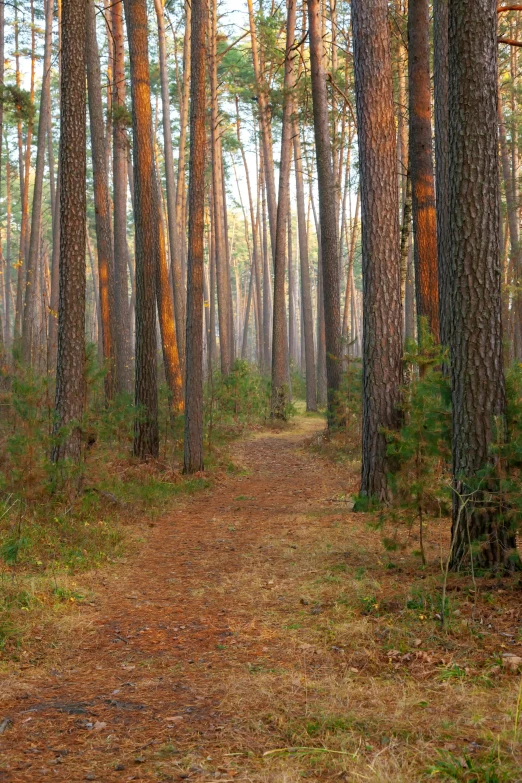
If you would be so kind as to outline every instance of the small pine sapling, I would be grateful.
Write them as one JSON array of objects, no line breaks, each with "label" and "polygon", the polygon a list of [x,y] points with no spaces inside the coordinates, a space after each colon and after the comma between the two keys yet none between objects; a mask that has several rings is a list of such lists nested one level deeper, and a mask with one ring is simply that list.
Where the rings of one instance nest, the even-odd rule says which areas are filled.
[{"label": "small pine sapling", "polygon": [[395,470],[389,478],[396,504],[409,515],[411,525],[417,518],[419,525],[419,539],[422,563],[426,564],[424,545],[424,525],[426,516],[446,508],[449,498],[449,467],[451,455],[451,406],[449,380],[441,369],[446,359],[445,351],[433,339],[425,323],[421,323],[419,343],[409,341],[403,361],[410,369],[410,381],[403,388],[403,427],[397,432],[388,432],[388,453]]}]

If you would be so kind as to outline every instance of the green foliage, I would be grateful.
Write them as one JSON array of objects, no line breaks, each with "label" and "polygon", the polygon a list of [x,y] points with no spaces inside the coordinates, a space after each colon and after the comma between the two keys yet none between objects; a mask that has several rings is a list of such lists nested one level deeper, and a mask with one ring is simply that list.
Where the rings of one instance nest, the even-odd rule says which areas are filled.
[{"label": "green foliage", "polygon": [[207,443],[211,449],[216,439],[222,440],[239,435],[247,425],[263,421],[269,415],[270,391],[270,381],[261,374],[258,369],[243,360],[236,360],[231,372],[226,378],[216,371],[206,383],[204,417]]},{"label": "green foliage", "polygon": [[306,400],[306,381],[304,376],[299,369],[292,364],[290,370],[290,380],[293,400]]},{"label": "green foliage", "polygon": [[12,494],[15,498],[26,495],[27,489],[41,474],[45,467],[50,446],[50,432],[52,424],[50,413],[50,397],[48,380],[37,376],[31,370],[19,370],[9,377],[10,389],[0,397],[3,425],[1,434],[3,442],[0,451],[0,490]]},{"label": "green foliage", "polygon": [[[173,496],[196,491],[209,483],[207,479],[184,479],[179,472],[180,455],[179,451],[182,416],[173,426],[168,410],[167,396],[162,389],[160,416],[166,423],[162,448],[166,463],[140,465],[133,460],[131,448],[136,410],[129,395],[122,395],[106,404],[103,391],[105,368],[98,366],[96,347],[88,346],[86,367],[88,402],[81,424],[83,445],[81,466],[60,466],[60,472],[49,460],[52,442],[54,395],[50,380],[18,365],[6,379],[0,397],[0,562],[9,572],[19,568],[41,572],[47,569],[85,570],[122,555],[125,538],[121,520],[139,512],[160,513]],[[64,479],[72,476],[77,479],[69,485]]]},{"label": "green foliage", "polygon": [[343,422],[347,431],[356,439],[358,445],[361,439],[362,397],[362,367],[360,359],[349,359],[343,375],[340,389],[337,400],[335,416],[339,422]]},{"label": "green foliage", "polygon": [[377,597],[373,596],[364,596],[360,598],[361,607],[361,611],[363,615],[370,615],[377,614],[379,607],[379,603]]},{"label": "green foliage", "polygon": [[9,119],[15,122],[19,121],[28,122],[34,118],[35,110],[34,103],[32,102],[30,92],[20,88],[14,84],[5,84],[0,87],[0,100]]},{"label": "green foliage", "polygon": [[123,128],[128,128],[132,126],[132,117],[127,107],[123,105],[117,106],[112,106],[112,119],[114,126],[118,125]]},{"label": "green foliage", "polygon": [[450,487],[448,468],[451,455],[451,402],[448,376],[441,371],[447,354],[435,343],[425,324],[422,324],[419,343],[410,342],[407,346],[405,361],[411,376],[409,383],[403,386],[402,397],[403,425],[399,432],[388,432],[388,453],[393,471],[389,481],[394,494],[395,508],[399,508],[411,524],[417,518],[419,522],[421,550],[423,562],[422,525],[426,516],[447,512],[450,498]]},{"label": "green foliage", "polygon": [[456,756],[446,751],[440,751],[440,757],[428,771],[431,777],[445,781],[456,781],[460,783],[507,783],[515,779],[516,770],[512,765],[510,759],[501,758],[498,751],[492,751],[488,754],[483,754],[481,758],[474,758],[467,755]]}]

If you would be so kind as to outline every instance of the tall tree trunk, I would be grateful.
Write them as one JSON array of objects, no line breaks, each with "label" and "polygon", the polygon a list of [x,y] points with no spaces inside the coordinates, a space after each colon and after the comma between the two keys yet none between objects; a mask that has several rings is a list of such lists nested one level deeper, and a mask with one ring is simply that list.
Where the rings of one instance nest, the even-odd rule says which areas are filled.
[{"label": "tall tree trunk", "polygon": [[[23,309],[25,298],[24,286],[28,246],[29,208],[29,183],[33,122],[32,116],[27,123],[26,143],[24,152],[23,146],[22,123],[21,119],[18,120],[18,137],[21,209],[21,220],[19,242],[16,303],[15,322],[15,339],[17,343],[21,337],[22,329]],[[34,15],[34,1],[31,0],[31,11],[32,27],[31,76],[30,99],[32,105],[34,101],[35,40]],[[19,63],[18,18],[18,7],[15,5],[15,40],[16,82],[17,88],[21,89],[21,76]]]},{"label": "tall tree trunk", "polygon": [[[450,338],[453,427],[453,469],[454,491],[451,567],[458,570],[469,556],[483,567],[513,567],[517,537],[505,517],[505,509],[488,494],[499,487],[490,447],[504,436],[506,406],[502,348],[501,309],[500,215],[498,148],[497,4],[495,0],[449,2],[449,192],[452,323]],[[491,474],[485,479],[481,472],[489,467]]]},{"label": "tall tree trunk", "polygon": [[146,0],[124,0],[130,59],[133,133],[135,252],[136,264],[136,341],[135,402],[138,409],[134,434],[134,454],[141,459],[157,458],[159,451],[155,285],[158,264],[159,246],[157,212],[157,185],[154,164],[148,50],[147,7]]},{"label": "tall tree trunk", "polygon": [[123,14],[123,0],[115,0],[112,5],[112,37],[114,54],[113,67],[112,115],[113,135],[113,211],[114,231],[113,229],[115,307],[116,311],[116,363],[115,367],[116,389],[118,393],[130,393],[132,385],[131,331],[128,288],[127,201],[127,112],[125,102],[125,64]]},{"label": "tall tree trunk", "polygon": [[342,373],[341,352],[340,298],[339,281],[339,249],[337,223],[337,200],[332,162],[325,69],[324,64],[324,50],[321,28],[320,0],[309,0],[308,7],[311,75],[318,182],[323,286],[325,329],[327,386],[328,422],[330,427],[335,424],[335,406],[340,386]]},{"label": "tall tree trunk", "polygon": [[6,243],[5,266],[5,335],[5,345],[6,351],[10,351],[12,334],[11,327],[11,230],[12,216],[11,193],[11,167],[7,134],[5,134],[6,166]]},{"label": "tall tree trunk", "polygon": [[263,268],[263,340],[264,368],[266,373],[272,364],[271,353],[271,330],[270,326],[271,322],[272,308],[271,289],[272,291],[271,279],[267,225],[267,216],[266,189],[264,177],[263,167],[260,168],[261,186],[261,206],[262,246],[263,252],[262,256]]},{"label": "tall tree trunk", "polygon": [[398,198],[396,171],[396,145],[387,0],[352,0],[355,83],[359,147],[361,202],[363,293],[363,433],[361,494],[385,501],[389,495],[387,481],[388,463],[385,431],[398,428],[400,418],[398,409],[400,396],[402,341],[402,326],[400,284],[400,244]]},{"label": "tall tree trunk", "polygon": [[50,107],[50,76],[52,45],[53,0],[45,0],[45,37],[42,81],[37,142],[37,151],[32,204],[30,240],[25,279],[25,287],[24,306],[22,324],[22,360],[27,365],[31,365],[35,336],[37,303],[36,298],[37,291],[36,274],[37,262],[40,245],[40,232],[42,213],[43,185],[46,149],[46,135],[48,127],[48,115]]},{"label": "tall tree trunk", "polygon": [[290,389],[288,343],[285,294],[286,246],[288,219],[290,208],[290,171],[292,156],[293,111],[294,105],[293,96],[296,80],[295,53],[294,48],[296,13],[296,0],[288,0],[287,9],[286,44],[284,83],[284,96],[278,198],[274,258],[274,293],[272,347],[272,370],[271,417],[285,420],[290,399]]},{"label": "tall tree trunk", "polygon": [[[204,266],[203,275],[204,312],[205,338],[205,342],[203,354],[203,361],[206,360],[207,376],[210,377],[212,370],[212,353],[211,330],[210,325],[211,321],[210,316],[210,309],[209,305],[210,299],[209,268]],[[207,237],[208,247],[210,247],[209,236],[209,230],[207,225]]]},{"label": "tall tree trunk", "polygon": [[[91,342],[97,344],[98,348],[98,359],[103,363],[103,342],[100,338],[102,334],[101,311],[99,292],[99,277],[94,262],[92,244],[90,238],[89,230],[87,227],[86,236],[87,252],[89,260],[89,264],[91,275],[91,300],[93,300],[92,317],[92,322],[93,326],[91,334]],[[87,25],[89,24],[89,20],[87,20]],[[96,338],[93,336],[96,332]]]},{"label": "tall tree trunk", "polygon": [[408,64],[409,86],[409,162],[412,192],[412,208],[416,281],[417,315],[419,319],[424,318],[435,340],[439,341],[439,315],[435,189],[433,165],[431,113],[431,90],[429,66],[430,46],[429,0],[409,0],[408,11]]},{"label": "tall tree trunk", "polygon": [[212,173],[213,193],[213,212],[217,282],[218,307],[221,372],[223,376],[227,376],[231,369],[231,345],[230,322],[226,249],[226,238],[224,232],[223,191],[222,180],[223,174],[221,153],[220,124],[218,104],[217,43],[217,0],[211,0],[212,4],[211,8],[209,36],[210,42],[211,128]]},{"label": "tall tree trunk", "polygon": [[272,253],[275,253],[277,211],[272,142],[270,128],[270,112],[268,104],[268,89],[262,73],[258,49],[258,37],[256,29],[252,0],[248,0],[249,21],[253,66],[255,78],[257,99],[259,110],[259,121],[263,153],[264,176],[268,205],[268,215],[272,248]]},{"label": "tall tree trunk", "polygon": [[94,0],[87,0],[87,76],[94,190],[95,224],[96,228],[101,332],[103,351],[103,359],[106,364],[105,387],[106,400],[110,400],[114,397],[115,383],[115,336],[117,331],[113,274],[113,259],[110,202],[107,167],[105,128],[102,101],[100,64],[96,28],[96,20]]},{"label": "tall tree trunk", "polygon": [[106,166],[107,171],[110,175],[111,169],[111,141],[113,134],[112,114],[113,115],[112,103],[114,72],[114,43],[112,31],[112,0],[103,0],[104,4],[104,25],[106,30],[107,50],[106,89],[106,157],[107,155]]},{"label": "tall tree trunk", "polygon": [[[256,301],[256,307],[260,312],[261,306],[261,301],[259,281],[259,240],[258,223],[255,213],[248,165],[244,147],[241,140],[240,126],[239,101],[236,95],[236,131],[238,143],[242,156],[243,166],[247,187],[252,237],[252,267],[251,282],[249,288],[249,294],[242,349],[242,358],[246,358],[249,311],[251,300],[251,291]],[[258,356],[260,367],[263,366],[262,356]]]},{"label": "tall tree trunk", "polygon": [[51,103],[49,100],[47,116],[47,153],[49,180],[49,188],[51,215],[51,225],[54,226],[55,213],[56,209],[56,192],[55,169],[55,165],[53,139],[53,129],[52,118]]},{"label": "tall tree trunk", "polygon": [[[10,273],[10,265],[6,265],[2,270],[3,282],[4,322],[2,332],[2,352],[4,355],[9,346],[9,324],[8,319],[9,307],[6,296],[7,278]],[[4,85],[5,59],[5,4],[3,1],[0,6],[0,85]],[[3,105],[0,105],[0,184],[1,186],[2,170],[3,129]]]},{"label": "tall tree trunk", "polygon": [[306,411],[317,411],[317,390],[313,328],[313,314],[310,277],[308,242],[308,229],[305,211],[302,159],[300,138],[297,123],[295,123],[293,136],[296,183],[296,194],[299,246],[301,283],[302,319],[301,327],[304,337],[305,358],[306,370]]},{"label": "tall tree trunk", "polygon": [[412,181],[409,171],[406,178],[404,197],[402,207],[401,242],[400,258],[401,280],[401,300],[405,308],[406,285],[408,274],[409,253],[410,249],[410,242],[412,230]]},{"label": "tall tree trunk", "polygon": [[[209,258],[209,290],[210,302],[209,306],[210,336],[209,365],[209,375],[212,375],[217,359],[216,322],[216,265],[215,252],[214,223],[210,219],[210,235]],[[210,203],[209,218],[212,213],[212,199],[210,196],[209,201]]]},{"label": "tall tree trunk", "polygon": [[[398,185],[400,202],[403,208],[406,198],[407,182],[409,166],[408,131],[408,105],[407,84],[408,62],[408,52],[406,44],[402,35],[397,35],[396,40],[397,49],[396,58],[398,103],[397,112],[397,151],[398,173]],[[395,12],[397,19],[402,17],[406,14],[404,7],[406,0],[395,0]]]},{"label": "tall tree trunk", "polygon": [[404,292],[404,320],[405,340],[415,340],[417,335],[416,328],[416,313],[415,290],[415,277],[411,225],[407,236],[405,249],[406,257],[406,270]]},{"label": "tall tree trunk", "polygon": [[355,247],[358,228],[360,205],[360,187],[357,191],[355,215],[352,223],[348,258],[347,281],[343,314],[343,337],[351,341],[353,338],[351,331],[349,335],[348,323],[350,312],[351,286],[351,279],[353,275],[353,267],[355,255]]},{"label": "tall tree trunk", "polygon": [[321,236],[321,228],[312,196],[311,186],[311,179],[310,184],[309,202],[311,202],[315,226],[318,246],[317,261],[316,307],[317,372],[317,399],[319,406],[324,407],[327,403],[326,351],[323,284],[322,259]]},{"label": "tall tree trunk", "polygon": [[158,29],[159,57],[162,107],[162,114],[164,149],[167,205],[168,235],[173,287],[176,334],[181,370],[184,371],[185,307],[181,261],[180,246],[176,216],[176,188],[171,128],[170,121],[170,102],[165,33],[165,25],[163,0],[154,0]]},{"label": "tall tree trunk", "polygon": [[[248,335],[250,318],[252,309],[252,302],[254,294],[255,282],[255,271],[253,259],[250,268],[250,273],[249,277],[248,290],[246,301],[243,325],[241,348],[241,359],[246,360],[247,358],[248,346]],[[239,281],[237,283],[237,294],[239,297]],[[236,280],[238,281],[238,274],[236,270]]]},{"label": "tall tree trunk", "polygon": [[434,45],[434,116],[435,138],[437,230],[439,305],[440,339],[443,345],[450,346],[451,319],[451,280],[449,234],[449,125],[448,92],[449,77],[448,64],[448,0],[434,0],[433,5],[434,29],[433,35]]},{"label": "tall tree trunk", "polygon": [[[498,106],[499,138],[500,142],[500,155],[506,200],[507,214],[507,220],[511,249],[514,288],[512,298],[513,324],[513,346],[516,352],[522,347],[522,297],[519,288],[522,276],[522,263],[519,237],[518,214],[516,199],[516,195],[513,188],[513,179],[510,165],[509,152],[506,137],[506,132],[502,108],[502,103],[499,97]],[[507,330],[508,325],[506,322],[503,329]],[[515,353],[518,359],[521,354]]]},{"label": "tall tree trunk", "polygon": [[[55,196],[55,206],[52,218],[52,246],[50,280],[50,290],[48,324],[47,363],[47,373],[51,372],[56,363],[57,349],[59,282],[60,227],[60,196],[61,160],[59,156],[58,163],[57,182]],[[59,81],[61,84],[61,35],[62,31],[61,8],[61,0],[58,0],[57,8],[58,24],[58,61]],[[49,112],[49,120],[48,141],[52,148],[52,131],[51,112]]]},{"label": "tall tree trunk", "polygon": [[[191,76],[191,4],[190,0],[185,0],[185,24],[183,58],[183,89],[180,110],[180,132],[178,154],[178,164],[176,202],[176,220],[180,244],[182,275],[183,285],[186,278],[186,199],[185,170],[187,130]],[[179,344],[183,357],[185,352],[185,331],[186,293],[183,287],[183,336]]]},{"label": "tall tree trunk", "polygon": [[206,105],[205,82],[207,17],[207,0],[192,0],[191,38],[192,42],[191,58],[190,119],[189,206],[188,254],[187,275],[186,385],[186,399],[184,445],[184,471],[189,474],[203,470],[203,343],[202,339],[203,313],[204,218],[205,206],[205,158],[206,136],[205,121]]},{"label": "tall tree trunk", "polygon": [[226,266],[226,277],[227,305],[229,320],[229,356],[230,366],[232,367],[235,361],[234,312],[232,290],[231,261],[231,245],[228,228],[228,214],[226,188],[226,180],[223,159],[223,147],[222,149],[221,138],[219,148],[221,160],[220,167],[221,173],[222,205],[224,237]]},{"label": "tall tree trunk", "polygon": [[60,113],[61,117],[60,164],[60,275],[58,329],[58,354],[56,378],[56,411],[54,432],[56,439],[52,454],[53,461],[67,459],[79,464],[81,457],[81,430],[85,399],[85,302],[86,280],[85,268],[86,252],[86,96],[85,87],[86,47],[86,3],[79,3],[75,0],[62,0],[62,71]]},{"label": "tall tree trunk", "polygon": [[[288,267],[287,271],[288,277],[288,336],[289,358],[290,366],[297,366],[297,321],[295,295],[294,266],[293,257],[292,228],[292,220],[290,208],[289,210],[287,226],[288,258]],[[292,155],[292,142],[290,141],[291,150],[290,155]]]},{"label": "tall tree trunk", "polygon": [[173,300],[169,277],[164,227],[160,203],[160,189],[159,184],[156,180],[156,200],[154,206],[154,217],[157,228],[158,242],[156,264],[156,295],[165,373],[172,411],[177,414],[183,410],[183,389],[175,327],[175,320]]}]

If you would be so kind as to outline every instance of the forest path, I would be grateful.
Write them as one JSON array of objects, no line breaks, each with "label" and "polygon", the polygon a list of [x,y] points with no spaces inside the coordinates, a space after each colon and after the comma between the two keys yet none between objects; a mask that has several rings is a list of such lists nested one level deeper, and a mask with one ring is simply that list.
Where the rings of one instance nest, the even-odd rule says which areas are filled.
[{"label": "forest path", "polygon": [[255,744],[256,699],[247,705],[249,691],[257,687],[253,674],[291,665],[299,654],[284,625],[300,607],[299,584],[291,596],[282,585],[308,525],[318,533],[334,496],[348,489],[336,469],[303,447],[305,441],[323,430],[325,420],[302,416],[285,432],[261,432],[232,446],[233,459],[246,470],[187,500],[157,521],[140,553],[107,575],[98,586],[95,607],[80,607],[80,620],[67,644],[44,673],[29,668],[4,684],[1,715],[10,717],[12,725],[0,738],[0,781],[18,782],[44,780],[76,781],[241,780],[280,780],[253,772],[258,763],[247,759]]}]

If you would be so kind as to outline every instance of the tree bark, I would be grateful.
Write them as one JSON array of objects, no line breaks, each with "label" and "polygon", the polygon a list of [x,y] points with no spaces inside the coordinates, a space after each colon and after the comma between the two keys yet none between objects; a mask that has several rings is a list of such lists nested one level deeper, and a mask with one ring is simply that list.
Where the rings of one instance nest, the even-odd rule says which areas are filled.
[{"label": "tree bark", "polygon": [[404,311],[405,309],[404,320],[405,340],[415,340],[417,336],[416,327],[415,278],[411,224],[405,242],[406,268],[404,292]]},{"label": "tree bark", "polygon": [[434,340],[439,341],[439,314],[435,190],[433,163],[431,113],[431,90],[429,66],[430,46],[429,0],[409,0],[408,11],[408,50],[409,102],[409,165],[412,193],[412,208],[416,281],[417,318],[425,318]]},{"label": "tree bark", "polygon": [[[292,233],[292,218],[290,208],[289,210],[287,224],[288,263],[287,267],[288,281],[288,339],[289,361],[290,367],[297,367],[297,319],[295,295],[294,267]],[[291,150],[290,154],[292,157],[292,141],[290,141]]]},{"label": "tree bark", "polygon": [[450,256],[452,303],[452,325],[450,337],[453,428],[453,471],[454,491],[451,568],[459,569],[469,556],[482,567],[509,568],[515,565],[516,535],[507,522],[500,501],[495,502],[489,493],[499,489],[491,446],[504,438],[506,404],[503,365],[501,317],[500,208],[498,142],[497,10],[495,0],[461,0],[449,4],[449,172]]},{"label": "tree bark", "polygon": [[264,366],[265,372],[267,372],[272,363],[271,354],[271,327],[272,305],[271,292],[272,286],[269,256],[269,249],[267,225],[267,215],[266,188],[264,174],[264,167],[261,165],[259,174],[261,179],[261,212],[262,240],[263,286],[263,311],[262,315],[263,333],[263,344]]},{"label": "tree bark", "polygon": [[133,134],[135,250],[136,266],[136,342],[135,401],[138,410],[134,434],[134,454],[141,459],[158,458],[159,447],[157,377],[157,360],[155,282],[158,264],[159,244],[157,214],[157,186],[154,163],[148,51],[147,7],[146,0],[124,0],[130,60]]},{"label": "tree bark", "polygon": [[6,244],[5,267],[5,330],[6,334],[5,341],[5,348],[8,353],[11,348],[11,338],[12,334],[11,327],[11,263],[12,245],[11,236],[12,214],[11,189],[11,166],[9,152],[9,148],[6,133],[5,138],[6,162]]},{"label": "tree bark", "polygon": [[115,389],[115,335],[117,331],[113,274],[113,260],[109,188],[108,181],[105,130],[102,100],[100,64],[96,28],[96,20],[94,0],[87,0],[87,73],[94,193],[95,220],[97,248],[101,334],[103,350],[103,359],[106,365],[105,386],[105,394],[107,402],[113,398]]},{"label": "tree bark", "polygon": [[60,270],[55,418],[54,435],[56,439],[52,454],[53,462],[67,459],[79,464],[81,457],[81,431],[85,397],[85,301],[86,279],[85,270],[86,248],[86,94],[85,90],[86,44],[86,3],[75,0],[62,0],[62,71],[60,112],[62,124],[60,146]]},{"label": "tree bark", "polygon": [[[178,172],[176,198],[176,219],[181,252],[182,282],[185,283],[186,273],[186,197],[185,174],[186,148],[190,85],[191,81],[191,3],[186,0],[185,5],[185,24],[183,58],[183,88],[180,109],[180,132],[178,158]],[[186,294],[184,286],[182,290],[183,320],[183,336],[179,343],[180,349],[184,357],[185,351],[185,342]]]},{"label": "tree bark", "polygon": [[211,123],[212,180],[213,190],[213,208],[212,219],[214,223],[215,253],[216,262],[219,332],[221,372],[225,378],[230,372],[231,368],[231,341],[228,287],[229,283],[227,274],[226,241],[224,223],[223,187],[222,182],[223,173],[222,166],[219,111],[218,106],[217,42],[217,0],[211,0],[212,4],[211,8],[209,29],[210,49]]},{"label": "tree bark", "polygon": [[340,424],[336,419],[335,409],[342,376],[339,268],[339,254],[336,185],[333,172],[328,110],[328,104],[324,63],[325,56],[321,28],[320,0],[309,0],[308,7],[311,76],[319,199],[321,247],[325,327],[328,421],[330,427]]},{"label": "tree bark", "polygon": [[294,123],[294,153],[296,184],[296,194],[298,229],[301,282],[302,320],[301,328],[304,334],[305,359],[306,371],[306,411],[317,411],[317,388],[313,328],[313,315],[310,278],[308,240],[308,229],[305,211],[302,158],[300,138],[297,123]]},{"label": "tree bark", "polygon": [[[252,237],[252,270],[244,328],[242,350],[241,354],[242,358],[246,358],[248,330],[248,325],[251,301],[251,296],[254,296],[257,309],[261,310],[260,288],[258,284],[259,280],[259,248],[258,227],[255,213],[248,165],[244,147],[241,140],[240,127],[239,101],[236,95],[236,132],[238,143],[242,157],[244,171],[247,187]],[[259,366],[263,367],[262,355],[258,355]]]},{"label": "tree bark", "polygon": [[259,111],[259,121],[263,153],[264,176],[268,206],[268,216],[272,249],[273,254],[275,250],[277,210],[272,143],[270,127],[271,122],[268,101],[268,89],[262,74],[258,48],[258,38],[255,23],[252,0],[248,0],[249,22],[253,65],[256,87],[256,92]]},{"label": "tree bark", "polygon": [[186,398],[184,445],[184,472],[189,474],[203,470],[203,343],[202,339],[203,319],[204,212],[205,208],[205,159],[206,137],[205,119],[206,109],[205,79],[207,16],[207,0],[192,0],[191,38],[192,42],[191,55],[190,114],[190,131],[189,192],[188,200],[189,216],[187,279],[186,381]]},{"label": "tree bark", "polygon": [[448,67],[448,0],[434,0],[433,5],[434,29],[433,35],[434,81],[434,117],[435,139],[437,236],[439,303],[439,326],[441,343],[446,346],[450,345],[451,317],[451,279],[449,237],[449,128],[448,95],[449,74]]},{"label": "tree bark", "polygon": [[212,211],[212,199],[210,196],[209,201],[210,240],[209,249],[209,295],[210,299],[209,310],[210,334],[209,367],[209,375],[212,375],[216,364],[218,354],[217,350],[216,329],[216,267],[215,250],[214,227],[213,222],[210,218]]},{"label": "tree bark", "polygon": [[116,320],[116,388],[118,393],[130,393],[132,386],[131,330],[128,286],[127,203],[127,112],[125,102],[125,60],[123,18],[123,0],[115,0],[112,5],[112,36],[114,52],[113,69],[112,112],[113,140],[113,165],[114,277]]},{"label": "tree bark", "polygon": [[351,231],[348,260],[347,281],[343,314],[343,337],[351,342],[354,339],[350,328],[350,335],[349,333],[348,322],[350,313],[351,287],[351,281],[353,274],[353,267],[355,255],[355,246],[358,227],[360,207],[360,187],[357,192],[355,213],[351,229]]},{"label": "tree bark", "polygon": [[[513,187],[508,147],[506,137],[506,132],[502,108],[502,103],[499,97],[498,106],[499,138],[500,144],[500,155],[506,200],[507,220],[511,249],[513,276],[512,283],[514,287],[512,298],[513,346],[516,356],[522,345],[522,297],[519,289],[521,281],[521,271],[522,263],[519,236],[518,215],[516,197]],[[509,324],[504,322],[503,327],[507,331]]]},{"label": "tree bark", "polygon": [[[25,152],[23,148],[22,122],[20,118],[17,123],[18,137],[19,166],[21,212],[21,219],[19,241],[16,303],[14,337],[15,341],[19,344],[22,332],[23,312],[25,298],[24,285],[27,260],[29,216],[29,184],[33,122],[32,116],[28,121],[27,128]],[[21,75],[19,63],[19,39],[18,6],[15,4],[15,40],[16,82],[17,88],[21,89]],[[32,39],[31,64],[31,80],[30,95],[31,105],[34,101],[35,38],[34,27],[34,2],[31,0]]]},{"label": "tree bark", "polygon": [[327,403],[326,349],[324,306],[323,281],[322,263],[321,230],[320,224],[317,216],[314,202],[312,196],[310,182],[310,192],[309,199],[311,203],[316,231],[318,247],[317,264],[316,308],[317,372],[317,399],[319,406],[324,407]]},{"label": "tree bark", "polygon": [[390,47],[386,0],[352,0],[355,83],[359,148],[361,194],[363,296],[363,433],[361,494],[383,501],[389,497],[387,447],[384,431],[396,429],[400,420],[399,411],[402,344],[402,328],[400,278],[400,245],[398,192],[396,174],[396,146]]},{"label": "tree bark", "polygon": [[173,300],[169,277],[164,227],[160,203],[160,188],[155,171],[156,193],[156,198],[154,206],[154,217],[157,233],[157,255],[155,260],[156,272],[156,296],[166,382],[169,393],[170,408],[175,415],[183,410],[183,387],[175,328],[175,318]]},{"label": "tree bark", "polygon": [[45,164],[46,147],[45,143],[48,123],[48,115],[50,104],[50,79],[52,36],[53,0],[46,0],[45,7],[45,38],[43,64],[43,69],[37,141],[37,152],[33,192],[30,240],[25,279],[25,287],[24,306],[22,324],[22,359],[25,365],[32,364],[35,334],[37,302],[36,300],[37,288],[36,276],[38,255],[40,247],[40,232],[42,212],[44,170]]},{"label": "tree bark", "polygon": [[176,216],[176,188],[171,128],[170,121],[170,107],[169,84],[165,35],[165,24],[163,0],[154,0],[158,29],[159,57],[162,107],[162,114],[167,206],[168,234],[173,287],[176,334],[181,370],[184,371],[185,308],[181,262],[180,246]]},{"label": "tree bark", "polygon": [[285,295],[286,249],[288,218],[290,207],[290,171],[292,156],[293,111],[294,107],[293,94],[296,81],[295,53],[294,48],[296,13],[296,0],[288,0],[287,7],[286,44],[284,82],[284,94],[278,198],[274,258],[274,283],[272,349],[272,365],[271,418],[286,420],[288,405],[290,401],[290,387],[287,324]]}]

